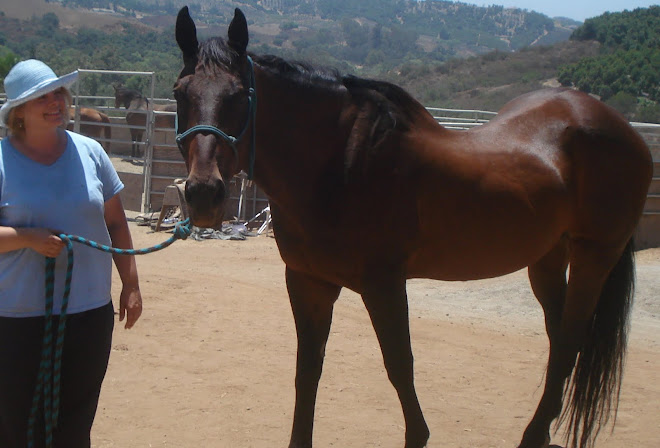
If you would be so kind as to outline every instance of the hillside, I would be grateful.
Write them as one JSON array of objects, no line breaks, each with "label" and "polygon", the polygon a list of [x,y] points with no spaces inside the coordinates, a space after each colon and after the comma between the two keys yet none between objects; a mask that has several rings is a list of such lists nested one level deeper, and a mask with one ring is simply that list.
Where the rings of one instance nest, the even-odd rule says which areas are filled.
[{"label": "hillside", "polygon": [[[158,75],[156,91],[159,96],[168,96],[180,64],[178,50],[173,38],[173,26],[179,7],[189,2],[201,38],[224,34],[236,6],[247,14],[251,33],[250,46],[253,52],[275,54],[286,58],[305,60],[315,64],[335,67],[344,72],[371,77],[381,77],[406,65],[437,64],[458,57],[470,57],[497,49],[504,53],[528,45],[536,46],[555,40],[566,40],[577,23],[560,19],[556,21],[537,13],[493,6],[486,8],[445,1],[364,0],[357,2],[342,0],[245,0],[238,1],[184,0],[74,0],[26,0],[20,3],[13,0],[0,0],[0,45],[21,58],[32,57],[42,59],[59,72],[83,68],[134,71],[156,71]],[[107,94],[108,85],[120,79],[85,80],[92,94]],[[144,80],[132,79],[127,81],[134,88],[144,88]]]},{"label": "hillside", "polygon": [[546,87],[558,87],[557,70],[561,65],[575,63],[586,57],[592,57],[600,53],[601,46],[598,42],[590,41],[583,42],[569,41],[545,47],[531,47],[512,53],[495,51],[485,55],[463,59],[455,59],[436,66],[422,65],[406,65],[399,70],[387,73],[384,78],[403,87],[426,106],[467,109],[477,109],[495,111],[502,107],[505,103],[521,94]]},{"label": "hillside", "polygon": [[[237,5],[246,12],[250,29],[250,50],[256,53],[271,54],[336,68],[340,71],[365,77],[388,80],[404,87],[427,106],[495,110],[517,95],[551,85],[573,86],[598,95],[632,119],[643,121],[660,121],[659,91],[660,50],[657,44],[660,7],[640,8],[632,12],[609,14],[587,20],[583,26],[568,19],[551,19],[539,13],[492,6],[485,8],[445,1],[343,0],[244,0],[240,1],[182,0],[116,0],[110,4],[105,0],[66,0],[66,8],[52,0],[24,0],[34,11],[29,20],[10,17],[18,10],[5,0],[0,0],[0,78],[13,63],[13,57],[42,59],[60,73],[80,68],[156,72],[156,96],[168,97],[181,64],[179,51],[174,40],[173,29],[176,13],[182,4],[189,3],[201,38],[226,34],[226,28]],[[146,78],[89,75],[82,82],[84,91],[92,95],[109,95],[115,82],[143,90],[148,86]],[[98,8],[93,11],[80,9],[82,4]]]},{"label": "hillside", "polygon": [[[109,30],[116,29],[117,25],[130,19],[124,17],[105,14],[101,14],[85,8],[79,8],[63,7],[59,2],[47,2],[44,0],[0,0],[0,12],[4,17],[24,21],[30,20],[34,17],[41,17],[45,14],[52,13],[58,17],[60,25],[63,29],[76,30],[83,26]],[[0,31],[7,35],[9,30],[3,27]]]},{"label": "hillside", "polygon": [[48,0],[29,0],[24,1],[0,0],[0,9],[6,17],[27,20],[51,12],[57,16],[63,29],[74,30],[85,27],[104,29],[123,21],[134,24],[138,22],[162,31],[172,27],[178,8],[188,4],[202,35],[217,35],[233,15],[233,9],[238,6],[244,11],[252,28],[251,42],[256,46],[272,47],[273,50],[301,55],[316,53],[319,45],[325,48],[324,52],[334,60],[346,60],[355,65],[375,65],[392,58],[391,67],[406,57],[422,57],[438,60],[482,54],[492,50],[511,51],[532,45],[546,45],[566,40],[579,23],[564,19],[552,19],[536,12],[498,6],[481,7],[459,2],[432,0],[421,2],[410,0],[276,0],[243,0],[235,1],[203,0]]}]

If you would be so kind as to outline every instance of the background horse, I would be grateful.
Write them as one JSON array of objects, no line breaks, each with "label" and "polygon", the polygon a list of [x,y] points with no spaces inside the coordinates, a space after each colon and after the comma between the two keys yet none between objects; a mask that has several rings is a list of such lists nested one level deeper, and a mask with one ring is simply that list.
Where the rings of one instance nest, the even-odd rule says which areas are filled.
[{"label": "background horse", "polygon": [[[147,119],[147,113],[149,106],[149,99],[143,96],[140,91],[119,86],[113,86],[115,91],[115,108],[122,106],[128,110],[126,117],[126,121],[129,126],[134,126],[130,130],[132,140],[131,157],[140,157],[139,141],[142,142],[142,137],[146,127]],[[175,115],[155,114],[154,123],[154,128],[169,128],[173,129],[175,126]],[[153,104],[153,111],[170,112],[176,112],[176,104],[161,105]]]},{"label": "background horse", "polygon": [[[106,114],[92,108],[84,107],[79,107],[79,111],[80,133],[98,140],[104,137],[105,141],[99,141],[106,151],[110,152],[110,147],[112,135],[110,120]],[[76,108],[72,105],[69,110],[69,117],[71,121],[75,121],[76,112]],[[66,129],[74,130],[74,123],[69,123]]]},{"label": "background horse", "polygon": [[406,425],[405,448],[422,448],[430,435],[415,391],[406,290],[406,279],[470,280],[504,275],[527,266],[532,289],[544,311],[550,350],[542,398],[523,435],[519,448],[548,448],[551,425],[554,420],[566,421],[570,447],[589,447],[618,404],[634,278],[633,233],[640,218],[652,176],[652,158],[644,141],[619,113],[586,94],[566,89],[548,89],[519,97],[505,106],[492,122],[469,131],[448,130],[439,125],[423,106],[396,85],[320,71],[272,56],[247,55],[248,31],[244,15],[237,9],[228,30],[228,39],[213,38],[199,44],[187,7],[177,17],[176,38],[185,62],[174,89],[178,107],[178,141],[189,172],[185,192],[191,219],[196,226],[213,227],[220,223],[229,179],[243,168],[269,196],[274,234],[286,268],[286,281],[298,336],[295,405],[290,447],[311,447],[316,396],[335,303],[343,286],[360,293],[378,338],[389,379],[398,393]]}]

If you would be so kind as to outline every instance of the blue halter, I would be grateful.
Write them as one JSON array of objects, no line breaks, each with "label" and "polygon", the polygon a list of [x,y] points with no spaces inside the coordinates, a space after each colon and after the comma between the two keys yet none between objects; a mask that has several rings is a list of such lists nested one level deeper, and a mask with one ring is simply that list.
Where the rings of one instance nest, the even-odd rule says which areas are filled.
[{"label": "blue halter", "polygon": [[254,171],[256,124],[256,113],[257,101],[255,80],[253,62],[250,56],[246,56],[250,67],[248,96],[248,115],[244,126],[240,134],[236,137],[227,134],[223,131],[213,125],[203,124],[194,126],[179,134],[178,121],[178,112],[176,118],[176,127],[177,131],[176,142],[181,151],[183,147],[183,140],[189,135],[202,132],[211,133],[223,139],[229,144],[233,151],[235,157],[238,157],[237,145],[247,130],[252,120],[252,137],[250,149],[248,172],[248,179],[252,180]]}]

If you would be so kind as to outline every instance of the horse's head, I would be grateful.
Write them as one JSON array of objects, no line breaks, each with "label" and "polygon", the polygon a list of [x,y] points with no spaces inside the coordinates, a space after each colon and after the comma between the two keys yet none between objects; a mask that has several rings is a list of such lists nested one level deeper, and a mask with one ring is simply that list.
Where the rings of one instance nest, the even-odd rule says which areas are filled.
[{"label": "horse's head", "polygon": [[251,165],[254,137],[245,131],[254,126],[253,117],[255,112],[256,100],[252,62],[246,52],[248,41],[248,30],[245,16],[238,8],[228,30],[228,39],[212,38],[200,44],[197,39],[195,25],[188,12],[188,8],[184,6],[179,12],[176,24],[176,40],[182,52],[184,66],[174,87],[178,117],[177,141],[189,173],[186,185],[185,195],[193,224],[203,227],[214,227],[221,224],[227,192],[227,182],[245,166]]},{"label": "horse's head", "polygon": [[126,88],[121,86],[113,85],[115,92],[115,108],[119,108],[122,106],[127,109],[130,107],[132,101],[136,98],[141,98],[142,94],[138,90]]}]

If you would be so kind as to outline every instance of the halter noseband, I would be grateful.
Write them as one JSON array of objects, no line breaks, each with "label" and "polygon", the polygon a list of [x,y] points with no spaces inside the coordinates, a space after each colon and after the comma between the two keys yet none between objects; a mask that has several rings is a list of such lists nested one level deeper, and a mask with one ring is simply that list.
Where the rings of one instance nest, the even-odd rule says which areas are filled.
[{"label": "halter noseband", "polygon": [[253,178],[255,151],[256,115],[257,98],[253,62],[249,55],[247,57],[250,69],[248,96],[248,115],[244,126],[238,137],[231,136],[213,125],[203,124],[194,126],[179,134],[178,121],[178,112],[176,116],[176,127],[177,131],[176,142],[181,151],[183,147],[183,140],[189,135],[202,132],[211,133],[221,138],[227,142],[233,150],[235,157],[238,157],[237,145],[252,121],[252,138],[251,142],[248,172],[248,180]]}]

